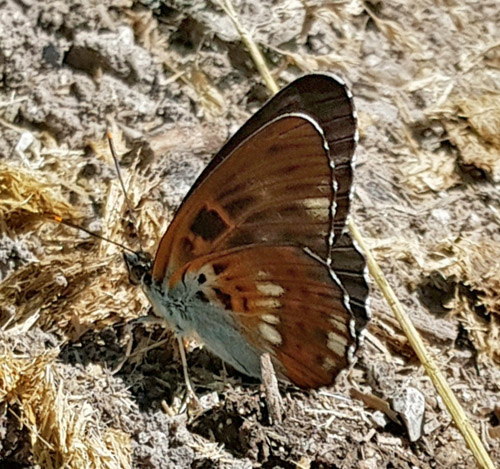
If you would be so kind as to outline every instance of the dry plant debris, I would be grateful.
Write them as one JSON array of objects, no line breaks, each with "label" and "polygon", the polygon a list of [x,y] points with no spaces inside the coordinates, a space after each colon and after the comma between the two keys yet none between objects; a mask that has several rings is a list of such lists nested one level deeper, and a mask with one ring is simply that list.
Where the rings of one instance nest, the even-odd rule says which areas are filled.
[{"label": "dry plant debris", "polygon": [[[61,227],[49,218],[54,214],[72,223],[84,224],[83,214],[90,211],[69,202],[70,192],[75,200],[97,195],[98,191],[90,192],[90,187],[77,184],[73,168],[64,165],[63,160],[51,164],[52,154],[41,169],[35,171],[22,165],[3,164],[0,173],[0,210],[11,235],[32,238],[36,235],[41,241],[36,253],[38,259],[20,267],[5,278],[0,285],[0,323],[5,330],[14,327],[28,330],[35,324],[47,331],[57,331],[62,339],[77,339],[90,327],[104,327],[120,318],[129,319],[135,317],[141,309],[141,298],[128,288],[128,281],[121,265],[121,255],[114,246],[103,242],[97,243],[86,234],[80,243],[76,240],[82,235],[77,230]],[[123,194],[111,183],[107,191],[102,184],[100,189],[107,204],[103,211],[104,235],[116,240],[123,232],[117,228],[120,208],[123,204]],[[96,160],[102,162],[104,144],[94,144]],[[69,247],[77,244],[86,245],[86,249],[76,250]],[[114,196],[119,191],[120,197]]]},{"label": "dry plant debris", "polygon": [[[485,93],[478,96],[471,96],[466,98],[462,95],[456,98],[450,103],[453,113],[448,113],[448,118],[443,121],[452,144],[457,147],[460,159],[460,164],[466,168],[474,168],[485,173],[495,183],[500,183],[500,94],[494,93]],[[455,117],[450,119],[451,115]]]},{"label": "dry plant debris", "polygon": [[500,364],[500,243],[486,240],[476,241],[469,239],[462,239],[457,241],[442,243],[432,251],[432,257],[438,261],[426,263],[423,270],[430,278],[439,279],[434,281],[434,288],[440,291],[443,302],[441,306],[459,318],[473,339],[473,344],[480,352],[488,354]]},{"label": "dry plant debris", "polygon": [[25,220],[31,216],[56,214],[66,219],[76,222],[81,219],[80,211],[69,203],[66,196],[62,193],[60,181],[56,178],[41,179],[40,171],[32,170],[21,165],[15,166],[2,163],[0,167],[0,215],[4,224],[14,230],[21,221],[21,217]]},{"label": "dry plant debris", "polygon": [[67,392],[63,378],[59,373],[56,361],[58,350],[53,350],[30,356],[17,356],[6,346],[0,353],[0,399],[6,404],[4,408],[17,423],[28,430],[34,463],[45,468],[75,467],[84,468],[114,468],[129,467],[131,463],[131,447],[129,435],[121,430],[103,427],[101,422],[96,421],[96,412],[83,396],[72,395]]}]

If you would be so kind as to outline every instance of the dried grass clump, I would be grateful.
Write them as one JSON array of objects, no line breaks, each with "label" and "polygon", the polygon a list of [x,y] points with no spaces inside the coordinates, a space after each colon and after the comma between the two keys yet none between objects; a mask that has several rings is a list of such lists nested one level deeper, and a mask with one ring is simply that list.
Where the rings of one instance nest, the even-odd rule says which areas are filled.
[{"label": "dried grass clump", "polygon": [[180,80],[187,85],[194,93],[193,99],[206,111],[206,117],[210,120],[223,114],[225,109],[227,109],[227,105],[223,96],[218,90],[199,66],[197,62],[193,63],[187,63],[185,55],[180,56],[174,51],[165,46],[168,41],[160,32],[157,19],[153,15],[151,11],[146,12],[126,11],[127,18],[136,35],[138,42],[162,61],[164,66],[174,74],[168,80],[174,82]]},{"label": "dried grass clump", "polygon": [[2,163],[0,167],[0,217],[11,230],[22,225],[30,215],[43,214],[47,215],[56,214],[66,219],[77,221],[83,216],[80,211],[69,203],[62,191],[61,181],[51,177],[49,173],[33,170],[24,166],[18,166]]},{"label": "dried grass clump", "polygon": [[0,284],[0,325],[3,329],[28,330],[34,324],[46,331],[52,331],[63,340],[76,340],[90,328],[101,329],[118,321],[128,320],[136,317],[146,303],[138,292],[129,288],[128,281],[120,256],[97,257],[95,252],[91,254],[73,253],[43,257],[39,263],[32,263],[22,267]]},{"label": "dried grass clump", "polygon": [[415,195],[422,194],[432,191],[437,192],[447,190],[457,185],[461,181],[456,172],[456,159],[444,151],[428,152],[416,149],[411,152],[402,149],[402,153],[406,153],[399,167],[401,182],[413,191]]},{"label": "dried grass clump", "polygon": [[21,423],[29,432],[33,462],[43,468],[125,468],[131,466],[131,448],[129,436],[120,430],[103,427],[99,419],[95,419],[95,412],[82,396],[68,394],[54,362],[58,352],[54,350],[31,357],[17,356],[6,347],[0,354],[0,402],[6,402],[8,411],[15,414]]},{"label": "dried grass clump", "polygon": [[[0,328],[13,337],[36,327],[56,335],[60,344],[78,339],[89,329],[102,329],[112,324],[133,319],[142,313],[147,303],[137,289],[130,287],[120,248],[49,220],[53,214],[81,226],[84,215],[91,213],[92,201],[101,202],[100,213],[101,234],[124,244],[126,226],[123,222],[126,210],[125,198],[116,177],[109,182],[80,176],[81,163],[69,152],[67,158],[58,158],[56,153],[50,157],[47,149],[43,166],[36,169],[11,163],[0,165],[0,216],[9,235],[14,240],[21,234],[33,250],[35,260],[20,266],[0,283]],[[28,432],[31,443],[30,451],[34,463],[45,468],[123,468],[132,466],[130,436],[120,430],[106,427],[87,397],[73,390],[72,378],[56,360],[59,351],[35,352],[32,357],[15,355],[6,345],[0,352],[0,401]],[[130,182],[132,205],[140,205],[147,216],[152,209],[142,196],[149,193],[157,179],[138,176]],[[106,170],[112,166],[106,141],[91,143],[94,153],[91,157]],[[162,224],[154,217],[141,217],[144,221],[140,227],[143,232],[151,233],[148,239],[156,240]],[[119,156],[126,151],[119,132],[113,132]],[[77,194],[75,207],[69,201],[70,193]]]},{"label": "dried grass clump", "polygon": [[421,43],[416,35],[413,31],[406,29],[401,25],[398,22],[382,18],[377,16],[368,5],[365,4],[365,10],[379,30],[384,34],[391,43],[395,50],[400,50],[409,53],[418,54],[422,54],[423,50]]},{"label": "dried grass clump", "polygon": [[472,166],[484,171],[492,181],[500,183],[500,94],[487,93],[477,96],[457,97],[452,102],[452,107],[455,111],[457,118],[442,120],[448,133],[449,139],[458,149],[460,153],[461,163],[466,166]]},{"label": "dried grass clump", "polygon": [[[70,156],[66,158],[51,157],[46,153],[45,165],[37,170],[6,163],[0,167],[0,215],[6,223],[11,236],[21,232],[39,246],[36,252],[37,261],[21,266],[0,284],[0,329],[29,330],[34,324],[46,331],[52,331],[62,340],[76,340],[90,328],[101,329],[113,323],[137,317],[147,303],[137,289],[130,287],[120,250],[115,245],[91,238],[85,234],[82,242],[82,233],[50,221],[51,214],[81,226],[83,213],[91,213],[92,200],[103,198],[100,221],[102,228],[100,234],[112,240],[130,245],[124,232],[125,197],[116,177],[106,184],[100,181],[88,180],[78,175],[80,165]],[[137,174],[132,182],[124,173],[125,185],[132,188],[129,195],[133,206],[141,205],[142,211],[149,216],[152,209],[142,198],[159,182],[154,178],[148,179]],[[149,235],[147,239],[153,241],[158,239],[162,225],[155,216],[141,217],[144,223],[133,228]],[[109,167],[113,165],[107,140],[90,143],[94,151],[94,159]],[[120,132],[114,129],[113,136],[119,156],[127,151]],[[79,195],[77,207],[69,204],[68,197],[70,191]]]},{"label": "dried grass clump", "polygon": [[[427,118],[440,121],[447,132],[447,137],[458,151],[458,163],[463,169],[476,168],[485,173],[488,178],[494,182],[500,182],[500,94],[486,93],[476,96],[469,94],[465,99],[462,93],[456,92],[453,97],[448,99],[446,107],[437,111],[428,112]],[[447,190],[461,183],[462,179],[457,171],[457,157],[444,147],[434,151],[425,151],[413,141],[411,137],[407,135],[408,145],[400,151],[407,154],[402,160],[401,171],[403,179],[417,194],[429,191],[440,191]]]},{"label": "dried grass clump", "polygon": [[474,242],[465,240],[457,245],[458,262],[457,267],[459,267],[462,278],[465,280],[464,284],[477,294],[477,298],[480,305],[484,307],[487,314],[496,315],[500,318],[500,244],[490,241]]},{"label": "dried grass clump", "polygon": [[[430,272],[439,272],[451,284],[457,284],[454,300],[448,306],[459,317],[472,336],[475,344],[479,350],[488,354],[498,362],[500,362],[500,243],[487,240],[477,241],[464,239],[454,243],[444,243],[437,247],[434,253],[440,260],[441,269],[426,269]],[[443,262],[442,258],[448,258],[451,262]]]}]

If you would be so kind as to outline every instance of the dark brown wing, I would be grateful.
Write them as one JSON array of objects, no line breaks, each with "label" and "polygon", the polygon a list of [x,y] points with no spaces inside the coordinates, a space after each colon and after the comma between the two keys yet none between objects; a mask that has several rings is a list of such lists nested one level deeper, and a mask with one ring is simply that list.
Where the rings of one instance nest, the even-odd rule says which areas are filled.
[{"label": "dark brown wing", "polygon": [[210,172],[184,202],[160,243],[153,270],[153,277],[158,281],[167,277],[191,260],[204,255],[249,245],[292,245],[308,248],[323,259],[327,259],[331,248],[334,189],[333,174],[321,130],[313,120],[306,116],[296,115],[286,115],[269,123],[245,140],[237,147]]},{"label": "dark brown wing", "polygon": [[331,251],[331,265],[332,270],[337,276],[349,297],[349,305],[356,322],[356,330],[361,331],[366,325],[370,318],[369,310],[367,305],[369,293],[369,288],[366,279],[366,260],[354,243],[349,233],[346,232],[337,237],[334,245]]},{"label": "dark brown wing", "polygon": [[[195,308],[201,314],[206,303],[228,313],[217,323],[217,328],[236,327],[249,343],[261,353],[266,352],[270,353],[279,374],[301,387],[314,388],[331,384],[339,372],[348,366],[349,360],[356,346],[352,316],[345,304],[344,292],[329,267],[300,248],[277,246],[251,246],[197,258],[178,271],[171,279],[170,288],[174,289],[180,280],[200,303]],[[229,343],[217,343],[227,334],[216,334],[207,327],[198,327],[198,334],[212,350],[230,349],[230,359],[235,366],[248,374],[259,376],[258,362],[245,355],[237,339]]]}]

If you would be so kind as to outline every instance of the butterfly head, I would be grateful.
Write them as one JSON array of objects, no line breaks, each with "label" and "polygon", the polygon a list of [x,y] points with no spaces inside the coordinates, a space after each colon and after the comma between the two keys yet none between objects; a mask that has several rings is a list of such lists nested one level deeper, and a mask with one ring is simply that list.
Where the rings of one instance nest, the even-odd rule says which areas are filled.
[{"label": "butterfly head", "polygon": [[124,252],[124,259],[129,275],[130,282],[134,285],[150,286],[152,281],[151,273],[153,264],[153,260],[149,253],[141,251],[132,253]]}]

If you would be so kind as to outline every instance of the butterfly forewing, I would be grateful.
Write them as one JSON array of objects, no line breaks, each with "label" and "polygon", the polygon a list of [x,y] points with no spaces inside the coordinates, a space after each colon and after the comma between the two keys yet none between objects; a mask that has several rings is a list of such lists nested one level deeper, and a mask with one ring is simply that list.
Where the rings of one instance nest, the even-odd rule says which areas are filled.
[{"label": "butterfly forewing", "polygon": [[191,189],[190,194],[194,191],[213,170],[245,139],[272,120],[289,113],[302,113],[311,117],[318,123],[322,130],[329,147],[330,156],[335,167],[334,177],[336,182],[337,188],[335,197],[336,207],[334,232],[337,237],[344,227],[349,210],[353,176],[352,160],[357,141],[357,133],[356,114],[351,94],[342,80],[333,74],[318,73],[304,76],[291,83],[274,96],[241,127],[238,131],[225,145],[212,161]]},{"label": "butterfly forewing", "polygon": [[307,247],[325,260],[329,255],[334,196],[333,173],[322,133],[314,121],[306,116],[286,115],[271,122],[247,139],[216,167],[183,204],[160,244],[153,274],[155,278],[168,277],[190,260],[203,255],[249,245],[293,245]]},{"label": "butterfly forewing", "polygon": [[[185,285],[201,303],[209,303],[226,312],[228,325],[235,316],[239,333],[257,349],[269,352],[279,373],[298,386],[309,388],[331,384],[337,373],[348,365],[349,348],[355,348],[355,339],[352,335],[351,315],[344,303],[345,299],[341,286],[334,280],[327,265],[310,256],[303,249],[295,247],[252,246],[198,258],[182,268],[182,275],[175,275],[174,278],[182,278]],[[259,368],[251,369],[256,360],[236,349],[232,353],[233,363],[239,370],[259,377]],[[205,327],[197,327],[201,337],[211,349],[219,349],[218,336]],[[204,309],[201,304],[196,309]]]}]

